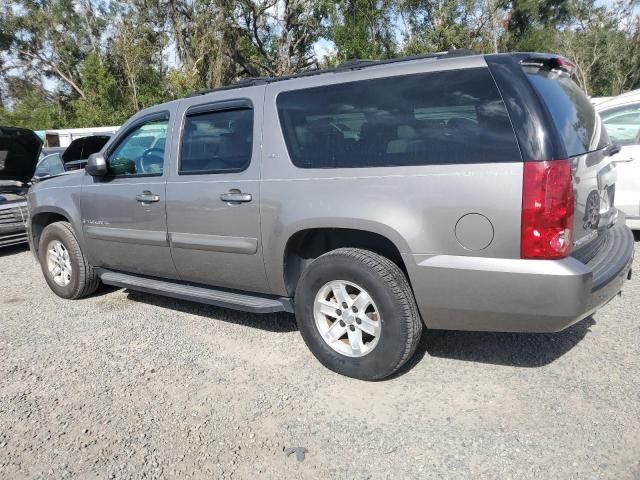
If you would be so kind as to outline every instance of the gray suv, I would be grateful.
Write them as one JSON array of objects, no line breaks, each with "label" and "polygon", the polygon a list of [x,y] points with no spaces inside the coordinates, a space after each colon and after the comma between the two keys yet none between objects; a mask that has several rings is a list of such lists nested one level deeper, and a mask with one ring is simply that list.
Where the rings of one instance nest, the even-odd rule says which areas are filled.
[{"label": "gray suv", "polygon": [[29,241],[51,289],[62,298],[76,299],[93,293],[100,283],[253,312],[294,311],[303,338],[317,359],[335,372],[373,381],[391,375],[412,356],[424,328],[524,332],[556,332],[586,317],[619,293],[632,270],[633,237],[614,207],[616,168],[608,157],[615,152],[589,100],[570,78],[572,65],[560,56],[541,54],[472,55],[456,52],[381,62],[352,61],[331,70],[284,78],[260,78],[149,108],[133,116],[81,172],[43,180],[29,190]]}]

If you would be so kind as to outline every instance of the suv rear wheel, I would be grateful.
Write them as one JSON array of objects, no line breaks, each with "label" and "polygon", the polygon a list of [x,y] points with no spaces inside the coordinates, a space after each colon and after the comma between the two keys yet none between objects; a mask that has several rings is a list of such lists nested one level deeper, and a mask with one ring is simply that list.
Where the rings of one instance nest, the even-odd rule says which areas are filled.
[{"label": "suv rear wheel", "polygon": [[297,288],[295,300],[297,322],[304,340],[317,359],[328,368],[338,373],[363,380],[378,380],[389,376],[402,366],[413,354],[420,339],[422,324],[412,292],[405,276],[398,266],[386,258],[370,251],[352,248],[341,248],[320,256],[304,271]]},{"label": "suv rear wheel", "polygon": [[78,299],[95,292],[99,285],[99,280],[93,268],[88,262],[81,250],[75,235],[69,223],[65,222],[56,222],[47,226],[43,231],[40,239],[38,253],[39,261],[47,283],[55,294],[66,299]]}]

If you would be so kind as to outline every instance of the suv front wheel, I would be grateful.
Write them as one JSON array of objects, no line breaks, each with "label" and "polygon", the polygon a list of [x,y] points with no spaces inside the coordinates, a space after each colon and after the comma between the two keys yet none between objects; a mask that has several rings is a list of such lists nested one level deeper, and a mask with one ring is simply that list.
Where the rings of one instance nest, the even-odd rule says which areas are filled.
[{"label": "suv front wheel", "polygon": [[352,248],[341,248],[320,256],[305,269],[297,287],[295,301],[297,322],[304,340],[317,359],[328,368],[338,373],[363,380],[379,380],[393,374],[412,356],[420,339],[422,324],[410,286],[405,276],[398,266],[387,258],[367,250]]},{"label": "suv front wheel", "polygon": [[70,224],[62,221],[50,224],[43,231],[39,242],[38,257],[46,282],[55,294],[66,299],[78,299],[91,294],[97,289],[100,283],[94,269],[88,262],[82,251]]}]

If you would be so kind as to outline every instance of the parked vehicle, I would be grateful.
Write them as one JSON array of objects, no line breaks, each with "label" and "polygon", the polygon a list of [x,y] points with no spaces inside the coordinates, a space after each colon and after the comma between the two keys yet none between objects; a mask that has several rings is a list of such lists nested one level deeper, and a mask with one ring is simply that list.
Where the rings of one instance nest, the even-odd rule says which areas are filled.
[{"label": "parked vehicle", "polygon": [[596,106],[611,141],[621,147],[619,152],[611,158],[616,162],[618,173],[618,181],[616,187],[616,203],[626,215],[627,226],[635,230],[640,230],[640,90],[635,90],[601,103]]},{"label": "parked vehicle", "polygon": [[39,154],[42,147],[42,142],[34,132],[26,129],[7,127],[0,127],[0,247],[19,244],[27,241],[26,231],[27,209],[26,196]]},{"label": "parked vehicle", "polygon": [[82,137],[75,140],[65,149],[59,153],[57,152],[46,156],[41,159],[36,167],[35,176],[39,178],[60,174],[66,171],[76,170],[84,168],[90,155],[99,152],[112,135],[108,134]]},{"label": "parked vehicle", "polygon": [[591,99],[591,103],[595,106],[596,106],[615,97],[605,96],[607,97],[592,97]]},{"label": "parked vehicle", "polygon": [[61,147],[66,148],[74,141],[83,137],[105,135],[111,136],[117,132],[119,126],[106,126],[102,127],[90,127],[82,128],[60,129],[46,130],[40,132],[45,139],[47,147],[53,148],[56,147]]},{"label": "parked vehicle", "polygon": [[41,161],[44,157],[57,153],[61,154],[65,151],[66,147],[43,147],[39,157]]},{"label": "parked vehicle", "polygon": [[100,283],[254,312],[294,311],[303,339],[322,364],[339,373],[362,379],[381,379],[394,373],[414,354],[424,324],[431,329],[543,332],[559,331],[592,313],[620,292],[632,269],[633,237],[613,205],[617,168],[608,158],[613,149],[588,98],[569,77],[572,65],[560,56],[537,54],[469,55],[454,53],[379,62],[352,61],[331,70],[283,78],[257,79],[149,108],[134,115],[88,164],[85,175],[62,175],[36,184],[30,192],[29,241],[51,289],[62,298],[76,299],[93,293]]}]

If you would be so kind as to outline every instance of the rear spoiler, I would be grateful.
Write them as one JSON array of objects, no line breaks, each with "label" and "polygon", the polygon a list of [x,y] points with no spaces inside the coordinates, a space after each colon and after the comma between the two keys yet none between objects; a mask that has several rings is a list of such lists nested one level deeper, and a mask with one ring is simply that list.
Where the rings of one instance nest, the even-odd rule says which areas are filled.
[{"label": "rear spoiler", "polygon": [[554,55],[550,56],[541,55],[539,56],[534,56],[528,57],[520,61],[520,64],[525,67],[535,67],[547,70],[566,73],[571,76],[575,73],[576,67],[574,63],[563,57]]}]

